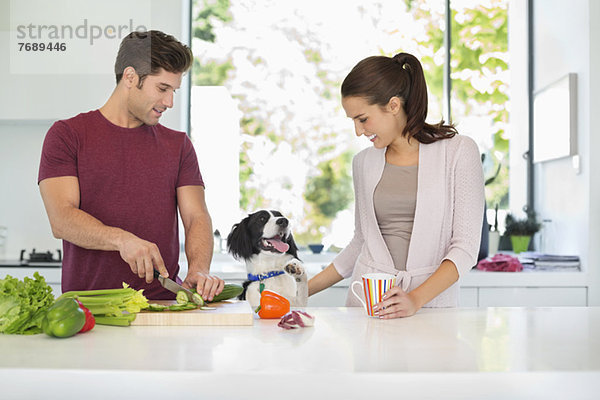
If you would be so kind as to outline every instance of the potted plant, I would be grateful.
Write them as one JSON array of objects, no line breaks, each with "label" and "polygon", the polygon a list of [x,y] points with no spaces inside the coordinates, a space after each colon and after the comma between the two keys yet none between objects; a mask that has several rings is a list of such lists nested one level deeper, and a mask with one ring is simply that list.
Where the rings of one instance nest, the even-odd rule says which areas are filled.
[{"label": "potted plant", "polygon": [[532,236],[541,229],[541,224],[537,219],[535,211],[531,210],[526,210],[526,217],[521,219],[515,217],[510,213],[507,214],[505,222],[505,236],[511,237],[510,238],[514,253],[520,253],[527,250]]}]

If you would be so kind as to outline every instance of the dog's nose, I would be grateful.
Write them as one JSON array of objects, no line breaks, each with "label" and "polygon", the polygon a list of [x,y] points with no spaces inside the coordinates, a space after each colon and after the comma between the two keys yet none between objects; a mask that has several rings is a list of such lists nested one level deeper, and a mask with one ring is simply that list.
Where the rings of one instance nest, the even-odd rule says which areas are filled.
[{"label": "dog's nose", "polygon": [[276,221],[276,225],[281,226],[279,227],[286,228],[288,225],[288,220],[285,218],[280,218]]}]

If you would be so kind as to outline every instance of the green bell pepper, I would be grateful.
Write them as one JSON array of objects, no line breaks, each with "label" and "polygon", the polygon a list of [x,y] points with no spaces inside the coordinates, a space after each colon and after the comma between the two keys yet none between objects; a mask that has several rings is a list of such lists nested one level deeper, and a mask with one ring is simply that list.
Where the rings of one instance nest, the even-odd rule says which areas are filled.
[{"label": "green bell pepper", "polygon": [[48,310],[43,320],[42,327],[44,333],[55,337],[64,338],[72,336],[78,333],[84,325],[86,320],[84,311],[79,306],[76,300],[72,298],[63,298],[56,301]]}]

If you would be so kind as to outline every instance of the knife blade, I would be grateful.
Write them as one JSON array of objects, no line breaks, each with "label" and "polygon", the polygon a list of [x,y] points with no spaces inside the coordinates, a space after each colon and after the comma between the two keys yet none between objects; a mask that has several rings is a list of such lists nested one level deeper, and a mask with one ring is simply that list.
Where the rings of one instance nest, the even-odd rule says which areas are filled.
[{"label": "knife blade", "polygon": [[158,280],[163,287],[169,291],[176,294],[182,290],[187,296],[189,301],[193,302],[198,304],[194,298],[193,294],[190,290],[185,288],[174,281],[172,279],[161,276],[157,270],[154,270],[154,275]]}]

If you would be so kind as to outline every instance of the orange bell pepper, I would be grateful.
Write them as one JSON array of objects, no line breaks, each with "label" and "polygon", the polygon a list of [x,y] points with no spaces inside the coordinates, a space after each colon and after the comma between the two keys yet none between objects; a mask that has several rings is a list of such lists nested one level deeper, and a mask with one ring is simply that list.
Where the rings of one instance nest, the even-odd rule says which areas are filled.
[{"label": "orange bell pepper", "polygon": [[286,314],[290,311],[290,304],[288,300],[284,297],[275,292],[268,290],[263,290],[261,293],[260,305],[257,309],[258,314],[261,319],[272,319],[279,318]]}]

